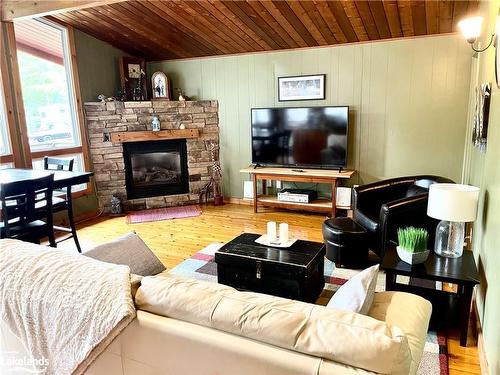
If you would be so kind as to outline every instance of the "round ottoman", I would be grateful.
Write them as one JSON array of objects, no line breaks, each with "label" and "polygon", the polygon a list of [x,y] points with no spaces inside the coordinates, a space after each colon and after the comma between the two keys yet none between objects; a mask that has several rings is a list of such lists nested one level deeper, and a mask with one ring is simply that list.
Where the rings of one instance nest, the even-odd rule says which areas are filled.
[{"label": "round ottoman", "polygon": [[334,262],[336,266],[340,267],[345,266],[356,266],[365,263],[368,256],[368,245],[369,235],[366,229],[354,221],[350,218],[343,217],[327,219],[323,224],[322,229],[324,239],[326,246],[326,257],[330,260]]}]

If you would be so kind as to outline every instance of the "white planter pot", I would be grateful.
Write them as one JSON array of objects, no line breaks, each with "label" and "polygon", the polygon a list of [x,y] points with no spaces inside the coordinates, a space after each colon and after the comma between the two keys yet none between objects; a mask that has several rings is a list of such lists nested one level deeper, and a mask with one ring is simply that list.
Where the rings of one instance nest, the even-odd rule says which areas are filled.
[{"label": "white planter pot", "polygon": [[399,246],[397,246],[397,253],[401,260],[411,265],[420,264],[425,262],[429,256],[430,250],[426,250],[422,252],[412,253],[404,249]]}]

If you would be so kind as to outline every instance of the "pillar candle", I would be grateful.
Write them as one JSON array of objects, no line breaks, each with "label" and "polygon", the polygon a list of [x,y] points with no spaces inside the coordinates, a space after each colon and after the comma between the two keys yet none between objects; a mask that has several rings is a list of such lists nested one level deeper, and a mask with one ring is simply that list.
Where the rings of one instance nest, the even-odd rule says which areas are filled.
[{"label": "pillar candle", "polygon": [[280,243],[285,243],[289,241],[289,227],[287,223],[280,223],[279,226],[279,235]]},{"label": "pillar candle", "polygon": [[268,222],[267,223],[267,238],[269,242],[272,242],[276,241],[277,233],[277,227],[276,222],[272,221]]}]

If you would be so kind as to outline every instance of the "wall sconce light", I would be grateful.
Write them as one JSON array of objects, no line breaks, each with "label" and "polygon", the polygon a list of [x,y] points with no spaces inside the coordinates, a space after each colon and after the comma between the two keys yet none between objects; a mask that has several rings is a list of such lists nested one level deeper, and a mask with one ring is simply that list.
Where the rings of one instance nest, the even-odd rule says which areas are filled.
[{"label": "wall sconce light", "polygon": [[472,17],[461,20],[458,24],[458,26],[467,42],[470,43],[471,47],[474,51],[479,53],[487,50],[492,44],[495,38],[495,34],[492,34],[489,43],[485,48],[481,49],[475,49],[474,44],[481,33],[481,28],[484,17],[478,16],[476,17]]}]

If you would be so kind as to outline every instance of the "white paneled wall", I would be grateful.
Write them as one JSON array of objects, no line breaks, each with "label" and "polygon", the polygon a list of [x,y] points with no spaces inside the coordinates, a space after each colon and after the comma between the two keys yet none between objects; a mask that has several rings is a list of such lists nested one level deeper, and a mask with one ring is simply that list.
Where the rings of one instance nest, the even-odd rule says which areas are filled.
[{"label": "white paneled wall", "polygon": [[[441,36],[288,51],[149,63],[148,72],[162,70],[172,78],[174,87],[181,87],[187,95],[201,99],[217,99],[220,105],[221,153],[226,196],[242,197],[244,176],[238,171],[251,162],[250,123],[250,109],[254,107],[330,105],[350,105],[350,134],[349,167],[359,170],[359,178],[353,182],[362,183],[388,177],[424,173],[443,175],[459,181],[461,173],[466,124],[471,55],[470,48],[458,34]],[[326,100],[282,103],[277,101],[277,76],[326,73]]]}]

